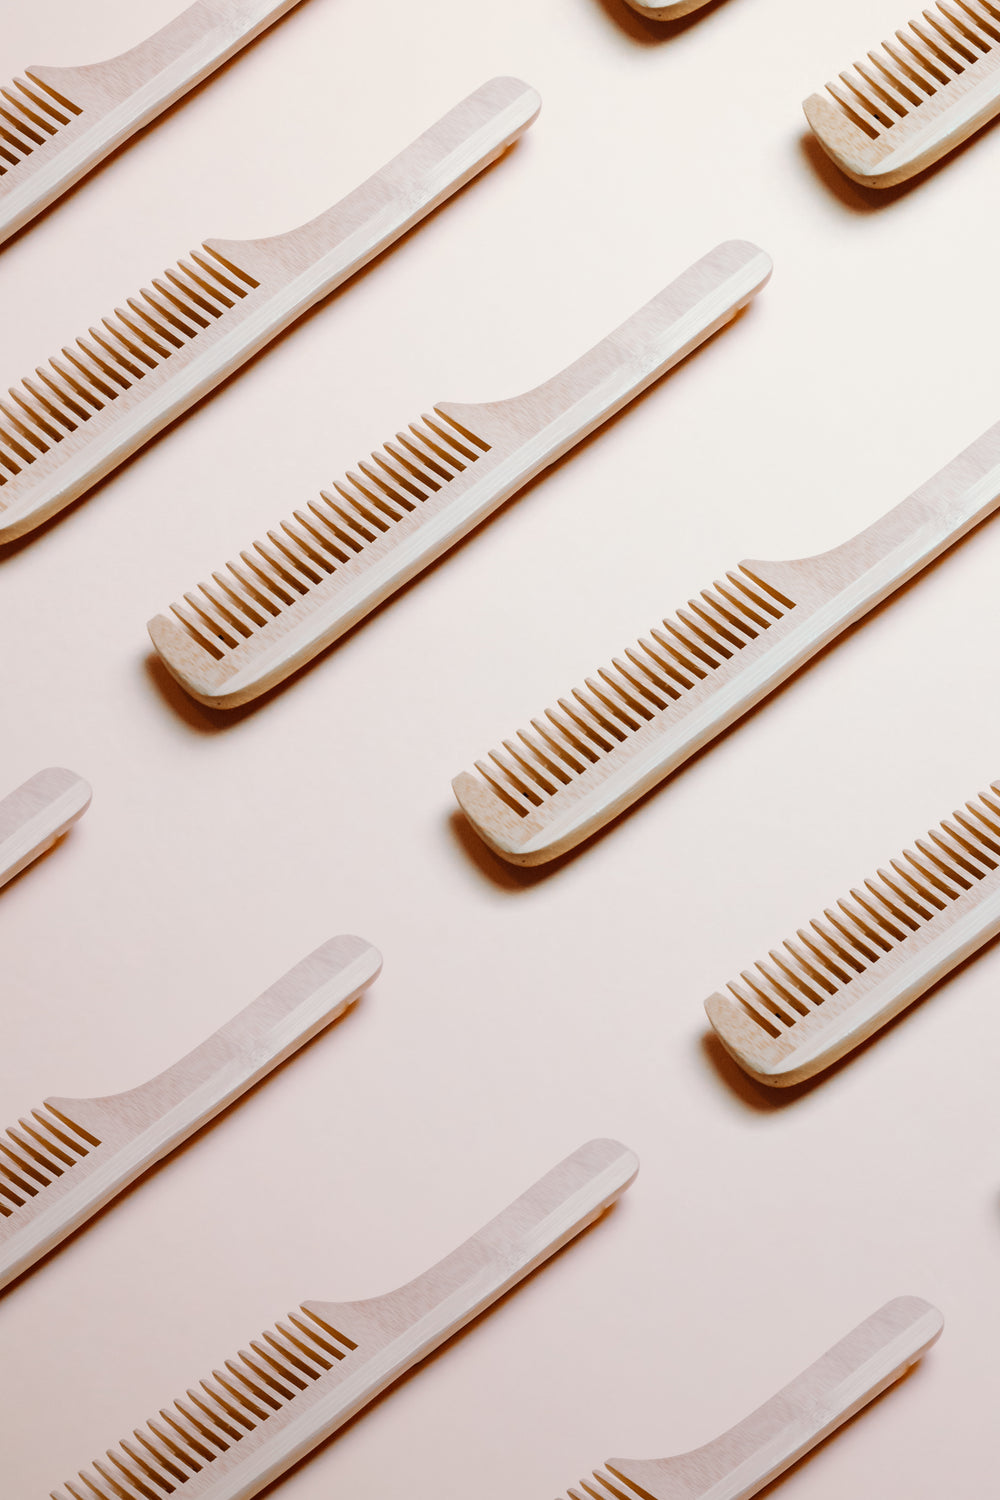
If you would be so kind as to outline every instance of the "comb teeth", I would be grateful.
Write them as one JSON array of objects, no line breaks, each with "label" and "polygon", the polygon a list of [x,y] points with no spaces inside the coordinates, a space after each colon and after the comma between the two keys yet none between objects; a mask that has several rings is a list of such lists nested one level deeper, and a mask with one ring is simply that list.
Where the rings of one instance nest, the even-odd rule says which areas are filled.
[{"label": "comb teeth", "polygon": [[531,721],[533,733],[522,730],[475,766],[492,791],[523,819],[529,816],[621,748],[626,748],[647,726],[670,722],[671,708],[691,690],[724,667],[795,608],[795,603],[740,565],[651,632],[652,639],[641,638],[566,698]]},{"label": "comb teeth", "polygon": [[879,140],[961,79],[964,85],[974,83],[995,64],[1000,40],[1000,4],[995,0],[940,0],[886,41],[825,87],[840,112],[873,141]]},{"label": "comb teeth", "polygon": [[234,1358],[147,1423],[58,1490],[50,1492],[51,1500],[156,1500],[182,1487],[240,1445],[242,1440],[290,1405],[359,1346],[302,1304]]},{"label": "comb teeth", "polygon": [[969,802],[907,850],[843,900],[784,944],[727,987],[746,1015],[771,1038],[783,1037],[862,977],[875,976],[882,961],[908,949],[949,920],[955,901],[987,884],[995,887],[998,881],[989,879],[1000,867],[1000,783],[992,783],[990,791]]},{"label": "comb teeth", "polygon": [[90,1154],[102,1142],[64,1114],[42,1106],[0,1135],[0,1218],[12,1218],[48,1187]]},{"label": "comb teeth", "polygon": [[578,1487],[570,1487],[567,1492],[568,1500],[636,1500],[637,1496],[644,1493],[635,1489],[629,1484],[602,1471],[595,1471],[591,1477],[581,1481]]},{"label": "comb teeth", "polygon": [[204,245],[147,287],[82,337],[9,391],[8,399],[0,402],[0,510],[4,509],[3,486],[77,431],[127,391],[180,352],[258,286],[258,282]]},{"label": "comb teeth", "polygon": [[78,106],[28,73],[26,77],[16,79],[0,90],[0,179],[17,168],[82,111]]},{"label": "comb teeth", "polygon": [[360,473],[351,472],[294,515],[212,575],[213,583],[203,583],[170,608],[192,640],[219,661],[259,634],[355,560],[376,552],[395,526],[472,465],[491,448],[487,442],[437,409],[411,425],[358,465]]}]

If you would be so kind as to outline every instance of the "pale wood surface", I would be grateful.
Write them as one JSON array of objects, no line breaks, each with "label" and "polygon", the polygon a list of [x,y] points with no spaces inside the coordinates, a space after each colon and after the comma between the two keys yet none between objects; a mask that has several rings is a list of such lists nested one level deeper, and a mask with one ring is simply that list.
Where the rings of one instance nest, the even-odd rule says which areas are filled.
[{"label": "pale wood surface", "polygon": [[686,16],[706,5],[709,0],[673,0],[673,3],[644,3],[644,0],[626,0],[633,10],[644,16],[657,20],[671,20]]},{"label": "pale wood surface", "polygon": [[611,1459],[580,1488],[569,1488],[569,1500],[618,1500],[635,1494],[646,1500],[748,1500],[902,1376],[940,1336],[944,1321],[938,1310],[918,1297],[898,1297],[878,1310],[762,1406],[728,1432],[693,1452],[654,1461]]},{"label": "pale wood surface", "polygon": [[996,782],[985,792],[969,801],[871,877],[776,950],[706,1002],[708,1016],[727,1050],[744,1069],[761,1082],[784,1087],[805,1080],[850,1052],[1000,932],[1000,786]]},{"label": "pale wood surface", "polygon": [[503,152],[533,121],[541,104],[534,90],[514,79],[494,79],[469,96],[366,182],[311,222],[283,234],[252,241],[207,240],[133,297],[12,390],[8,401],[0,404],[0,544],[25,534],[71,503],[240,366]]},{"label": "pale wood surface", "polygon": [[591,351],[534,390],[506,401],[475,405],[439,403],[343,478],[228,563],[148,625],[151,640],[173,676],[198,702],[227,709],[248,702],[293,673],[449,548],[498,507],[735,316],[767,281],[772,268],[768,255],[752,244],[735,241],[715,247]]},{"label": "pale wood surface", "polygon": [[[998,942],[989,944],[841,1065],[792,1090],[762,1087],[726,1056],[702,1010],[704,997],[998,771],[1000,704],[994,685],[1000,520],[988,519],[573,857],[524,871],[493,856],[453,804],[450,775],[739,559],[813,557],[855,535],[996,422],[998,128],[994,124],[906,187],[878,194],[851,183],[821,152],[801,115],[801,98],[911,13],[899,0],[717,0],[686,20],[662,25],[608,0],[510,0],[496,7],[308,0],[2,248],[0,346],[9,383],[206,231],[248,239],[316,216],[489,75],[522,76],[545,98],[540,118],[513,151],[52,523],[0,556],[0,794],[48,764],[71,766],[94,784],[95,805],[44,860],[0,891],[0,1126],[54,1093],[112,1094],[182,1056],[331,932],[359,932],[379,944],[386,968],[363,1002],[99,1213],[0,1298],[0,1492],[41,1497],[305,1296],[374,1296],[433,1263],[581,1141],[608,1134],[636,1149],[643,1175],[610,1215],[281,1480],[273,1500],[554,1497],[610,1454],[679,1454],[735,1424],[848,1329],[901,1290],[919,1292],[947,1314],[946,1335],[906,1380],[772,1485],[775,1500],[932,1500],[996,1490]],[[710,247],[738,234],[768,249],[776,271],[753,306],[269,698],[225,714],[198,705],[167,677],[143,621],[439,396],[484,401],[532,388],[596,342]],[[107,56],[175,16],[181,0],[35,0],[4,14],[0,70]]]},{"label": "pale wood surface", "polygon": [[30,66],[4,90],[0,112],[0,243],[8,238],[136,132],[291,9],[300,0],[198,0],[153,35],[110,60],[73,67]]},{"label": "pale wood surface", "polygon": [[821,556],[789,562],[744,561],[630,646],[483,759],[452,782],[457,801],[477,832],[498,855],[518,865],[539,865],[569,851],[612,820],[796,671],[800,666],[989,515],[1000,502],[1000,427],[997,423],[918,490],[854,538]]},{"label": "pale wood surface", "polygon": [[185,1057],[149,1081],[126,1092],[102,1098],[49,1098],[0,1137],[0,1288],[6,1286],[137,1178],[344,1012],[381,970],[381,954],[363,939],[341,935],[318,948]]},{"label": "pale wood surface", "polygon": [[895,186],[936,162],[994,118],[1000,109],[1000,10],[992,0],[938,0],[826,85],[825,92],[812,94],[803,104],[807,120],[821,145],[834,162],[855,181],[873,187]]},{"label": "pale wood surface", "polygon": [[0,886],[4,885],[52,846],[89,807],[92,795],[89,784],[75,773],[60,767],[50,767],[37,773],[0,800]]},{"label": "pale wood surface", "polygon": [[[594,1140],[579,1148],[445,1259],[394,1292],[355,1303],[305,1302],[187,1394],[77,1476],[86,1490],[102,1497],[142,1500],[151,1481],[161,1488],[180,1480],[186,1496],[217,1500],[250,1500],[363,1408],[382,1391],[500,1297],[602,1214],[632,1182],[639,1167],[636,1155],[615,1141]],[[74,1483],[50,1492],[52,1500],[68,1500],[79,1493]]]}]

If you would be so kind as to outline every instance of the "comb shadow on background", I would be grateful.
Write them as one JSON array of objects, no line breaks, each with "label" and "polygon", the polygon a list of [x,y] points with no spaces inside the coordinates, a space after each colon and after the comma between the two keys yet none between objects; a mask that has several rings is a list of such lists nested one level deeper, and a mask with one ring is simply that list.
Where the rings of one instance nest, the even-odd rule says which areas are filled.
[{"label": "comb shadow on background", "polygon": [[985,125],[973,136],[950,150],[946,156],[925,168],[918,174],[898,184],[882,188],[869,187],[854,181],[841,172],[808,129],[802,132],[799,142],[800,153],[811,172],[843,207],[859,216],[873,214],[890,208],[899,201],[932,184],[940,174],[955,166],[976,146],[982,146],[991,133],[995,133],[1000,126],[999,117]]},{"label": "comb shadow on background", "polygon": [[487,846],[460,808],[449,809],[449,821],[454,837],[483,875],[497,888],[510,892],[530,889],[541,880],[557,877],[567,864],[599,846],[602,841],[659,795],[668,796],[671,787],[719,746],[726,743],[772,704],[780,701],[807,674],[822,667],[828,656],[855,640],[859,632],[874,623],[955,557],[996,519],[996,511],[979,522],[914,575],[842,631],[750,707],[653,786],[574,847],[539,865],[519,866],[508,862]]},{"label": "comb shadow on background", "polygon": [[523,484],[436,557],[431,558],[416,574],[398,586],[328,645],[280,681],[245,703],[222,709],[197,701],[181,688],[155,649],[146,655],[147,678],[188,727],[203,733],[212,733],[242,722],[247,716],[265,708],[312,670],[320,668],[330,652],[345,650],[360,629],[387,610],[470,545],[536,492],[552,476],[587,453],[589,447],[611,431],[642,403],[652,398],[654,392],[741,322],[754,306],[752,301],[735,312],[724,325],[713,332],[589,432]]},{"label": "comb shadow on background", "polygon": [[[83,503],[99,495],[149,454],[179,426],[190,420],[196,421],[202,411],[209,412],[212,403],[243,376],[287,342],[294,340],[299,331],[334,308],[340,299],[377,272],[387,259],[405,246],[443,213],[504,164],[526,141],[521,137],[375,255],[340,284],[324,295],[198,399],[193,406],[181,411],[106,474],[99,478],[80,496],[21,536],[0,543],[0,569],[61,525],[68,527],[86,511]],[[116,569],[120,564],[120,556],[116,555]]]}]

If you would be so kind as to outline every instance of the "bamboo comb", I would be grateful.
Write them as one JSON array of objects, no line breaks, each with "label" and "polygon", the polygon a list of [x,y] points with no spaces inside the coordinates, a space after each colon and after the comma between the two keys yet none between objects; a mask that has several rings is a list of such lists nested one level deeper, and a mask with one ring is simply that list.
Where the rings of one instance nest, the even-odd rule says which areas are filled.
[{"label": "bamboo comb", "polygon": [[299,0],[197,0],[179,16],[137,46],[109,61],[74,68],[32,67],[0,92],[0,244],[25,224],[121,144],[293,7]]},{"label": "bamboo comb", "polygon": [[811,95],[803,104],[808,123],[824,150],[844,173],[864,186],[885,187],[900,183],[937,161],[995,116],[1000,108],[1000,4],[995,0],[939,0],[880,46],[826,85],[826,92]]},{"label": "bamboo comb", "polygon": [[148,1082],[125,1093],[103,1098],[51,1098],[0,1136],[0,1289],[12,1281],[144,1172],[340,1015],[376,976],[382,965],[378,951],[360,938],[342,935],[323,944],[184,1058]]},{"label": "bamboo comb", "polygon": [[92,795],[89,784],[73,772],[57,767],[51,767],[37,773],[0,801],[0,886],[4,885],[49,848],[88,808]]},{"label": "bamboo comb", "polygon": [[578,1149],[452,1254],[397,1291],[365,1301],[343,1303],[305,1302],[153,1419],[60,1489],[49,1492],[53,1500],[148,1500],[176,1490],[188,1500],[246,1500],[265,1488],[405,1372],[502,1295],[602,1213],[633,1180],[638,1166],[635,1156],[617,1142],[596,1140]]},{"label": "bamboo comb", "polygon": [[824,913],[763,960],[706,1001],[706,1011],[724,1046],[747,1073],[770,1086],[789,1086],[817,1074],[865,1040],[1000,931],[1000,781],[908,849]]},{"label": "bamboo comb", "polygon": [[464,100],[386,166],[340,202],[301,228],[264,240],[236,241],[208,240],[95,327],[10,391],[9,400],[0,403],[0,543],[28,532],[76,498],[258,351],[307,309],[340,284],[493,160],[527,128],[539,110],[538,94],[516,79],[494,79]]},{"label": "bamboo comb", "polygon": [[668,3],[644,3],[644,0],[626,0],[627,4],[637,13],[654,20],[673,20],[687,15],[708,4],[710,0],[668,0]]},{"label": "bamboo comb", "polygon": [[909,497],[849,542],[819,556],[790,562],[744,561],[629,648],[530,725],[452,782],[458,802],[481,838],[500,856],[517,865],[538,865],[570,850],[613,819],[798,669],[801,665],[993,511],[1000,500],[1000,422]]},{"label": "bamboo comb", "polygon": [[328,490],[211,577],[148,626],[152,641],[172,675],[195,699],[214,707],[233,707],[254,698],[291,674],[447,549],[519,489],[734,316],[767,281],[772,264],[764,252],[744,242],[728,242],[701,259],[605,340],[560,374],[524,396],[484,405],[441,403]]},{"label": "bamboo comb", "polygon": [[612,1459],[579,1487],[567,1490],[571,1500],[718,1500],[748,1500],[903,1375],[939,1337],[944,1321],[937,1309],[917,1297],[900,1297],[885,1304],[761,1407],[729,1431],[700,1448],[675,1457],[648,1461]]}]

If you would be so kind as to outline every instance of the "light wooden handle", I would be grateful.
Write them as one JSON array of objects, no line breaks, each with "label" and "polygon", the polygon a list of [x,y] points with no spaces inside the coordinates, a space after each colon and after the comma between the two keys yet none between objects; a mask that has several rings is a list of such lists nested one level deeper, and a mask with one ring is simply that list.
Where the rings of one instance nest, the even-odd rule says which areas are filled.
[{"label": "light wooden handle", "polygon": [[655,1496],[689,1495],[692,1500],[747,1500],[896,1380],[936,1341],[944,1324],[940,1311],[918,1297],[901,1297],[888,1302],[750,1416],[705,1447],[673,1459],[645,1463],[628,1460],[609,1460],[607,1467],[614,1474],[646,1488]]},{"label": "light wooden handle", "polygon": [[4,885],[51,846],[89,806],[92,794],[87,782],[69,770],[53,767],[37,773],[0,802],[0,886]]}]

